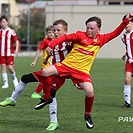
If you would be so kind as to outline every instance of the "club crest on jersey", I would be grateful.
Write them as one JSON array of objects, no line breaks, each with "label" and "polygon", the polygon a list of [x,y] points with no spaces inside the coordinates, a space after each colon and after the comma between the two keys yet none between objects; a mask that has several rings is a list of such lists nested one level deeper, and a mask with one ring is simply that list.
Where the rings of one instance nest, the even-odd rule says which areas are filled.
[{"label": "club crest on jersey", "polygon": [[95,41],[93,42],[97,42],[97,38],[93,40]]},{"label": "club crest on jersey", "polygon": [[56,63],[57,66],[61,66],[63,64],[59,63]]}]

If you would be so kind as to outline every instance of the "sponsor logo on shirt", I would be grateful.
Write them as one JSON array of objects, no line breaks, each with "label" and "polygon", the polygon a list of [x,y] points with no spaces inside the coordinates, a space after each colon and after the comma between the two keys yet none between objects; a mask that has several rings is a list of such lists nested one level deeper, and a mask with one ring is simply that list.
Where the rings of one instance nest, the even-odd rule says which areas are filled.
[{"label": "sponsor logo on shirt", "polygon": [[88,51],[81,48],[75,48],[75,50],[79,52],[87,55],[94,56],[94,51]]}]

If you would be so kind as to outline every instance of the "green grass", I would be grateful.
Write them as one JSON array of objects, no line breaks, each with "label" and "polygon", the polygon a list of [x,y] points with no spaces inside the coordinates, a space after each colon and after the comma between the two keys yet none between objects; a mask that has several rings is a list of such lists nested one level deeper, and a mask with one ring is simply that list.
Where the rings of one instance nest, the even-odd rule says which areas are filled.
[{"label": "green grass", "polygon": [[[118,122],[119,117],[133,117],[133,107],[130,109],[122,109],[120,106],[124,105],[123,94],[124,72],[124,62],[120,59],[96,59],[93,65],[91,73],[91,77],[93,81],[93,83],[95,94],[95,99],[92,114],[93,120],[95,127],[90,130],[86,128],[84,118],[84,92],[80,91],[75,88],[70,80],[66,80],[66,82],[57,94],[58,108],[58,119],[60,128],[52,133],[133,133],[133,122]],[[46,133],[51,132],[45,130],[49,123],[49,115],[48,106],[47,106],[41,110],[35,110],[34,107],[39,101],[38,99],[31,99],[30,96],[36,87],[38,83],[31,83],[26,86],[25,91],[23,91],[18,99],[16,107],[0,107],[0,133]],[[33,68],[28,67],[33,59],[34,58],[26,57],[20,57],[15,59],[15,65],[16,63],[15,69],[19,80],[22,75],[40,69],[39,63]],[[10,89],[0,89],[0,101],[6,97],[11,95],[14,88],[10,77],[9,76]],[[0,78],[0,86],[2,86],[2,82]]]}]

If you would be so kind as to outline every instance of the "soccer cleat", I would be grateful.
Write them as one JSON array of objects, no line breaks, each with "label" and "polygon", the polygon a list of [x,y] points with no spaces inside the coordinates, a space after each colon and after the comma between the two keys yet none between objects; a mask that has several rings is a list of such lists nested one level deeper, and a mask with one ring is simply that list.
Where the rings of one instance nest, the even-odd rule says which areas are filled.
[{"label": "soccer cleat", "polygon": [[9,85],[8,84],[4,84],[1,88],[5,89],[9,87]]},{"label": "soccer cleat", "polygon": [[8,96],[4,101],[0,102],[0,106],[4,106],[3,107],[10,105],[11,106],[15,106],[17,102],[15,101],[11,101],[11,100]]},{"label": "soccer cleat", "polygon": [[91,116],[85,116],[86,126],[87,128],[92,129],[94,126],[94,124],[93,124]]},{"label": "soccer cleat", "polygon": [[51,131],[58,129],[59,128],[59,124],[54,122],[50,122],[49,126],[45,129]]},{"label": "soccer cleat", "polygon": [[40,103],[35,106],[36,111],[37,110],[41,109],[46,105],[52,103],[53,101],[52,97],[51,97],[47,100],[46,100],[42,98],[39,100],[41,100]]},{"label": "soccer cleat", "polygon": [[124,108],[130,108],[130,104],[128,104],[125,100],[125,104],[121,107]]},{"label": "soccer cleat", "polygon": [[39,93],[34,92],[31,96],[31,98],[41,98],[41,95],[37,94]]}]

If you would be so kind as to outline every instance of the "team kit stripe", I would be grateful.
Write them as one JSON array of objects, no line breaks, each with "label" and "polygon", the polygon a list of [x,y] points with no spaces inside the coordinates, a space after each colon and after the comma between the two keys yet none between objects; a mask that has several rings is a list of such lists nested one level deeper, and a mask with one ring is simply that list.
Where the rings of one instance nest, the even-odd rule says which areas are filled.
[{"label": "team kit stripe", "polygon": [[0,44],[1,45],[0,48],[0,55],[3,56],[14,56],[14,45],[13,47],[14,42],[17,42],[15,41],[19,39],[17,37],[15,31],[10,28],[9,28],[6,30],[1,29],[1,33],[2,37]]}]

